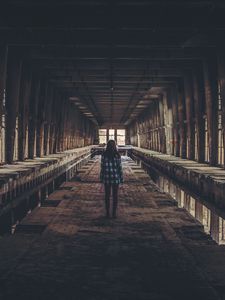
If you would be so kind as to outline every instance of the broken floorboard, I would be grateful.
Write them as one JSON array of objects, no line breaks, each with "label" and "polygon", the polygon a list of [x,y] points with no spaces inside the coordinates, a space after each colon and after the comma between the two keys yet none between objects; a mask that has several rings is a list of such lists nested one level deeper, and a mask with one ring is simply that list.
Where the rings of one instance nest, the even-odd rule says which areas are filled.
[{"label": "broken floorboard", "polygon": [[184,210],[177,207],[169,195],[160,191],[145,173],[135,165],[131,159],[123,158],[123,166],[125,182],[120,189],[120,197],[118,219],[108,219],[104,218],[103,186],[99,183],[99,159],[91,159],[77,178],[63,184],[60,189],[51,194],[45,206],[37,208],[26,217],[16,229],[14,235],[1,238],[0,243],[0,278],[1,284],[0,299],[44,299],[109,300],[121,299],[138,300],[170,300],[202,299],[206,300],[221,299],[224,292],[225,282],[225,246],[219,246],[204,233],[201,225]]}]

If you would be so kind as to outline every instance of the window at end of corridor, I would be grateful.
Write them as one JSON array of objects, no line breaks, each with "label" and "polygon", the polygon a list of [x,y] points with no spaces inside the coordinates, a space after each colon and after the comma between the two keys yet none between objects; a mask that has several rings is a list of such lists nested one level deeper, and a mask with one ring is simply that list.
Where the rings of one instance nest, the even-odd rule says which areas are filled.
[{"label": "window at end of corridor", "polygon": [[[114,140],[116,141],[117,145],[125,145],[125,129],[100,129],[99,132],[99,144],[106,144],[108,140],[113,139]],[[108,136],[108,139],[107,138]]]}]

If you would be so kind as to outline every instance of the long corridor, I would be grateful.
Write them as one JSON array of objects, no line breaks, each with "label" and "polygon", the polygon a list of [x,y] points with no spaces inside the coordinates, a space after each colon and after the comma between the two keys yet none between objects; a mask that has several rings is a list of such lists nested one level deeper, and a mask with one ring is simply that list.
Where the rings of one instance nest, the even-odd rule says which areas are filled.
[{"label": "long corridor", "polygon": [[24,220],[16,226],[14,235],[4,237],[0,239],[0,276],[1,284],[0,299],[36,299],[113,300],[132,299],[139,300],[202,299],[206,300],[223,299],[225,267],[220,264],[225,258],[224,246],[218,246],[209,236],[204,233],[202,226],[183,209],[178,208],[175,201],[167,194],[160,191],[147,174],[133,161],[127,157],[122,157],[125,183],[121,186],[118,219],[105,219],[104,214],[104,192],[103,187],[99,180],[99,158],[95,157],[88,162],[71,181],[63,183],[60,188],[51,194],[48,199],[26,216]]}]

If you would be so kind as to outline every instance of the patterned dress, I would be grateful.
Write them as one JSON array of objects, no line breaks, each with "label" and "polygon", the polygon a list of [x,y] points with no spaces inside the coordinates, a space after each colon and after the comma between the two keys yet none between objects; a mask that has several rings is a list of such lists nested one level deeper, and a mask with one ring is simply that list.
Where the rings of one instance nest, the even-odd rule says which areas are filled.
[{"label": "patterned dress", "polygon": [[114,157],[110,158],[106,156],[103,154],[101,158],[101,164],[100,181],[104,183],[105,184],[118,184],[123,183],[123,174],[121,161],[121,157]]}]

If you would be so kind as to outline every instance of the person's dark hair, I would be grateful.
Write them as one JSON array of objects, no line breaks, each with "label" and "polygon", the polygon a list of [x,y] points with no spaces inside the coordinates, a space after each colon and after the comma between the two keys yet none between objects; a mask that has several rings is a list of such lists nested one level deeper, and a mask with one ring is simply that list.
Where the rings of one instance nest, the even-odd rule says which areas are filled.
[{"label": "person's dark hair", "polygon": [[109,158],[118,157],[119,159],[120,155],[118,151],[116,146],[116,142],[113,140],[109,140],[107,143],[106,149],[104,153],[104,156],[107,156]]}]

